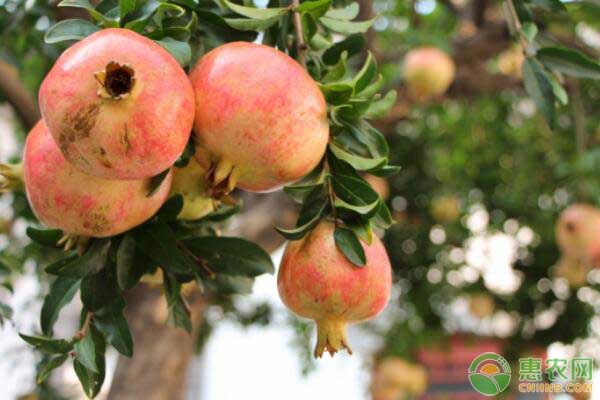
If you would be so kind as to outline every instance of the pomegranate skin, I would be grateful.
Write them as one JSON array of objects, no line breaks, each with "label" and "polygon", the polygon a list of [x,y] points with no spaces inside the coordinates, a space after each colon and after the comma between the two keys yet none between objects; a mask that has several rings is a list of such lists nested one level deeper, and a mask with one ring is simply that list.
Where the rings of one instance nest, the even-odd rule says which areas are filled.
[{"label": "pomegranate skin", "polygon": [[363,267],[358,267],[349,262],[336,246],[334,238],[335,225],[331,222],[321,221],[315,229],[302,239],[288,243],[284,253],[278,274],[278,288],[281,299],[287,307],[300,316],[315,320],[317,324],[318,334],[315,356],[320,358],[325,350],[332,355],[344,347],[351,353],[346,337],[345,324],[363,321],[375,316],[385,308],[390,295],[392,276],[390,262],[382,242],[374,235],[372,245],[362,244],[366,254],[367,264]]},{"label": "pomegranate skin", "polygon": [[403,73],[408,89],[410,95],[417,100],[422,101],[441,95],[448,89],[454,78],[455,72],[455,65],[452,59],[444,52],[434,47],[420,47],[412,50],[407,53],[404,60]]},{"label": "pomegranate skin", "polygon": [[172,177],[171,172],[155,193],[148,198],[149,180],[130,180],[126,181],[108,180],[87,175],[78,171],[66,160],[42,121],[39,121],[28,135],[24,149],[23,168],[25,187],[29,202],[37,218],[48,227],[60,229],[69,234],[94,237],[107,237],[122,233],[142,223],[154,215],[166,200],[169,194]]},{"label": "pomegranate skin", "polygon": [[199,143],[209,151],[237,180],[237,186],[248,191],[263,192],[272,191],[306,176],[322,159],[328,142],[329,132],[326,101],[317,85],[303,68],[294,60],[283,53],[267,46],[243,42],[232,42],[219,47],[206,54],[197,64],[190,75],[196,99],[195,133]]},{"label": "pomegranate skin", "polygon": [[556,240],[563,256],[576,261],[582,262],[591,267],[600,268],[600,210],[588,204],[573,204],[565,209],[559,216],[556,226]]},{"label": "pomegranate skin", "polygon": [[[44,80],[39,91],[39,105],[46,124],[66,158],[79,170],[90,175],[111,179],[144,179],[154,176],[171,167],[184,150],[190,136],[193,123],[194,101],[191,85],[184,71],[170,54],[156,43],[130,30],[113,28],[102,30],[89,36],[66,50],[59,58]],[[112,62],[114,67],[112,72],[108,72]],[[108,80],[108,75],[117,79]],[[127,80],[133,74],[133,81]]]}]

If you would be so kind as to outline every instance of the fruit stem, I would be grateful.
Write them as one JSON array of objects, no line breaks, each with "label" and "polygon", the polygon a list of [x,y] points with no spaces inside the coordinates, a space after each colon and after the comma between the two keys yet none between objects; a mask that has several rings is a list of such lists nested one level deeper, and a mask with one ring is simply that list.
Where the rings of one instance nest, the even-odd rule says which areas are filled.
[{"label": "fruit stem", "polygon": [[[307,47],[306,42],[305,44],[302,28],[301,18],[300,13],[294,10],[293,13],[293,22],[295,30],[296,42],[297,51],[298,55],[298,60],[301,65],[306,69],[306,58],[305,54]],[[299,0],[292,0],[292,5],[294,9],[300,5]]]},{"label": "fruit stem", "polygon": [[315,358],[321,358],[324,352],[327,351],[332,356],[338,351],[345,349],[351,355],[352,351],[348,344],[346,333],[346,322],[342,320],[323,319],[323,320],[316,321],[317,325],[317,343],[315,347],[314,354]]},{"label": "fruit stem", "polygon": [[17,164],[0,164],[0,193],[2,193],[17,190],[21,190],[24,188],[23,177],[23,168],[21,163]]}]

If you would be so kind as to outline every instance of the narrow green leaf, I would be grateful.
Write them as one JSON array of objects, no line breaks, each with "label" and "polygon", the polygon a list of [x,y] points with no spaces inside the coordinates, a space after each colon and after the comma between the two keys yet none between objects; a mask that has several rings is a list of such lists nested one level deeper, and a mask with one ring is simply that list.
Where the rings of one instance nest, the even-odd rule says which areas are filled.
[{"label": "narrow green leaf", "polygon": [[262,274],[275,272],[272,260],[268,253],[259,246],[243,239],[230,237],[214,237],[208,236],[189,239],[184,241],[185,246],[195,255],[206,262],[210,268],[216,272],[231,275],[257,276]]},{"label": "narrow green leaf", "polygon": [[568,95],[566,91],[562,85],[559,82],[552,74],[547,75],[552,86],[553,92],[557,100],[563,105],[567,105],[569,101]]},{"label": "narrow green leaf", "polygon": [[98,368],[96,364],[96,358],[94,341],[92,336],[89,331],[81,340],[77,341],[74,345],[74,349],[75,355],[78,361],[87,369],[93,372],[98,373]]},{"label": "narrow green leaf", "polygon": [[73,347],[72,343],[62,339],[55,339],[43,336],[31,336],[19,333],[19,336],[26,342],[33,346],[38,350],[44,353],[49,354],[61,354],[68,353]]},{"label": "narrow green leaf", "polygon": [[581,78],[600,79],[600,64],[587,57],[581,53],[571,49],[555,47],[546,47],[541,49],[537,53],[536,58],[548,68],[561,72],[565,74]]},{"label": "narrow green leaf", "polygon": [[537,26],[532,22],[525,22],[522,26],[522,31],[528,42],[531,43],[534,41],[536,36],[537,36],[538,30]]},{"label": "narrow green leaf", "polygon": [[117,280],[119,287],[123,290],[129,289],[133,285],[136,283],[133,275],[135,259],[136,246],[135,237],[131,234],[126,234],[119,245],[116,256],[117,276]]},{"label": "narrow green leaf", "polygon": [[92,243],[87,251],[81,257],[70,257],[65,259],[64,262],[58,262],[51,265],[46,268],[46,272],[56,275],[67,276],[77,278],[81,278],[85,276],[94,274],[104,268],[107,258],[111,243],[111,239],[95,239]]},{"label": "narrow green leaf", "polygon": [[44,41],[49,44],[57,43],[70,40],[80,40],[100,30],[100,28],[93,24],[87,21],[79,19],[67,19],[57,23],[48,29],[44,37]]},{"label": "narrow green leaf", "polygon": [[566,12],[567,10],[565,6],[562,2],[561,0],[526,0],[527,2],[535,5],[548,11],[557,12]]},{"label": "narrow green leaf", "polygon": [[386,157],[368,158],[353,154],[344,149],[337,144],[335,140],[329,143],[329,148],[334,154],[337,158],[345,161],[354,167],[357,171],[366,171],[378,168],[386,164],[388,160]]},{"label": "narrow green leaf", "polygon": [[134,345],[132,335],[130,331],[128,323],[124,315],[122,310],[111,309],[105,312],[95,315],[94,319],[97,327],[105,336],[107,340],[118,352],[127,357],[133,357],[133,347]]},{"label": "narrow green leaf", "polygon": [[330,83],[328,84],[320,85],[320,88],[326,99],[329,104],[342,104],[347,102],[351,98],[354,88],[351,84],[347,83]]},{"label": "narrow green leaf", "polygon": [[359,53],[363,49],[366,44],[366,40],[363,35],[359,34],[355,34],[357,35],[352,35],[339,42],[334,44],[324,52],[322,58],[324,63],[328,65],[332,65],[336,64],[339,60],[343,52],[347,52],[348,58],[352,57],[354,55]]},{"label": "narrow green leaf", "polygon": [[118,24],[117,20],[109,18],[96,10],[94,6],[87,0],[62,0],[58,5],[58,7],[68,7],[81,8],[86,10],[89,14],[91,18],[101,24],[105,28],[117,28]]},{"label": "narrow green leaf", "polygon": [[319,18],[325,14],[331,5],[331,0],[313,0],[311,1],[306,1],[302,3],[294,9],[296,12],[303,13],[307,13],[311,14],[315,18]]},{"label": "narrow green leaf", "polygon": [[355,89],[354,93],[359,93],[367,87],[373,80],[377,75],[377,64],[371,52],[369,52],[365,63],[361,69],[358,73],[353,79],[353,85]]},{"label": "narrow green leaf", "polygon": [[184,329],[189,333],[191,333],[192,327],[190,312],[181,295],[181,284],[178,282],[165,271],[164,276],[163,285],[168,306],[168,318],[167,323],[172,326],[176,327],[180,327]]},{"label": "narrow green leaf", "polygon": [[369,119],[374,119],[381,118],[387,115],[396,102],[397,96],[397,92],[394,90],[390,90],[384,97],[379,100],[372,102],[367,110],[364,115],[364,118]]},{"label": "narrow green leaf", "polygon": [[27,227],[26,233],[29,238],[35,242],[45,246],[52,247],[57,247],[57,242],[62,238],[63,234],[61,230],[54,229],[46,230],[38,229],[31,227]]},{"label": "narrow green leaf", "polygon": [[388,229],[394,222],[389,209],[385,203],[380,199],[376,214],[373,216],[372,221],[374,225],[382,229]]},{"label": "narrow green leaf", "polygon": [[95,348],[96,364],[98,368],[98,374],[88,369],[77,359],[74,360],[74,369],[83,389],[84,393],[90,398],[94,398],[99,393],[105,378],[105,356],[106,344],[103,336],[98,332],[96,328],[92,325],[89,333],[93,339]]},{"label": "narrow green leaf", "polygon": [[321,81],[323,83],[329,83],[337,81],[342,80],[346,74],[347,68],[347,62],[348,54],[345,50],[341,55],[338,63],[329,69]]},{"label": "narrow green leaf", "polygon": [[41,366],[37,375],[36,380],[37,384],[40,385],[45,382],[50,375],[52,371],[61,366],[68,358],[68,354],[64,354],[51,358]]},{"label": "narrow green leaf", "polygon": [[374,18],[369,20],[356,22],[344,20],[335,19],[325,16],[318,20],[327,28],[332,31],[344,34],[348,34],[365,33],[373,24],[375,20]]},{"label": "narrow green leaf", "polygon": [[52,336],[52,330],[62,308],[71,301],[79,289],[81,279],[58,276],[54,281],[50,287],[49,293],[45,297],[41,312],[41,328],[43,333],[48,336]]},{"label": "narrow green leaf", "polygon": [[80,289],[80,295],[82,302],[89,311],[96,311],[115,303],[121,299],[121,296],[117,286],[117,282],[112,266],[109,268],[105,268],[96,274],[87,276],[82,279]]},{"label": "narrow green leaf", "polygon": [[119,6],[120,16],[121,20],[126,16],[135,10],[136,6],[136,0],[119,0]]},{"label": "narrow green leaf", "polygon": [[326,16],[334,19],[343,20],[352,20],[358,16],[359,12],[359,6],[357,2],[352,2],[347,6],[343,8],[337,9],[330,9],[326,14]]},{"label": "narrow green leaf", "polygon": [[274,18],[278,18],[290,11],[287,7],[271,8],[259,8],[242,6],[226,0],[221,1],[230,9],[236,13],[243,16],[256,20],[266,20]]},{"label": "narrow green leaf", "polygon": [[536,59],[527,58],[524,62],[522,68],[524,82],[526,91],[535,103],[542,114],[550,126],[553,126],[555,115],[554,102],[555,98],[551,83],[546,73]]},{"label": "narrow green leaf", "polygon": [[269,28],[279,22],[280,17],[276,17],[269,19],[249,19],[229,18],[225,18],[224,21],[231,27],[238,30],[245,31],[263,31]]},{"label": "narrow green leaf", "polygon": [[350,262],[359,267],[362,267],[366,265],[366,255],[363,247],[355,233],[347,228],[337,227],[334,234],[335,242],[338,248]]}]

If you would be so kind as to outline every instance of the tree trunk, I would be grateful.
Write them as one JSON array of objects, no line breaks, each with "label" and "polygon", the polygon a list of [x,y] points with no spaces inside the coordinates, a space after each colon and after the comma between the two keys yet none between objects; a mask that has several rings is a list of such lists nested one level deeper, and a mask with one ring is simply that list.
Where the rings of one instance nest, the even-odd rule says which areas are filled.
[{"label": "tree trunk", "polygon": [[[166,303],[160,290],[142,284],[127,293],[127,306],[126,313],[132,331],[134,342],[134,356],[130,359],[120,355],[109,394],[107,400],[184,400],[186,395],[188,368],[194,356],[193,351],[195,335],[190,335],[182,329],[176,329],[165,325],[166,316]],[[289,198],[281,192],[269,195],[243,195],[244,208],[249,211],[232,220],[228,235],[242,236],[256,242],[270,252],[274,250],[283,243],[283,238],[274,231],[273,224],[288,227],[292,226],[295,215]],[[196,332],[205,304],[199,296],[193,301],[189,301]]]}]

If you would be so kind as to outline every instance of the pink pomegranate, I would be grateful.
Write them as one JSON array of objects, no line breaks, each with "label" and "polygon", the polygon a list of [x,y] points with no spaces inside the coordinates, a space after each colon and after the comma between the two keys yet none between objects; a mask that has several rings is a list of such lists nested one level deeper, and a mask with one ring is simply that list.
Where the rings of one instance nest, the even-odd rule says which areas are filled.
[{"label": "pink pomegranate", "polygon": [[142,223],[154,215],[168,197],[172,178],[171,172],[153,194],[149,196],[149,180],[133,180],[125,181],[111,180],[90,176],[78,171],[66,160],[41,120],[28,135],[24,150],[23,169],[25,186],[30,205],[40,221],[50,227],[60,229],[69,234],[96,237],[106,237],[119,234]]},{"label": "pink pomegranate", "polygon": [[298,63],[283,53],[267,46],[242,42],[235,42],[223,45],[206,54],[194,68],[190,76],[196,99],[195,132],[199,143],[210,152],[218,163],[215,175],[215,184],[228,178],[241,188],[250,191],[271,191],[306,176],[319,162],[324,154],[329,136],[329,129],[326,102],[317,85]]},{"label": "pink pomegranate", "polygon": [[367,266],[358,267],[349,262],[336,246],[334,238],[335,225],[331,222],[321,221],[315,229],[301,240],[290,242],[285,250],[278,274],[278,287],[280,296],[287,307],[300,316],[315,320],[317,324],[318,337],[314,355],[320,358],[325,350],[332,354],[343,348],[352,353],[346,337],[345,328],[347,323],[359,322],[373,317],[383,310],[389,299],[391,287],[391,266],[385,249],[381,241],[375,236],[371,245],[363,244],[367,259]]},{"label": "pink pomegranate", "polygon": [[564,210],[560,215],[556,225],[556,237],[557,243],[564,257],[587,264],[589,266],[600,267],[600,209],[587,204],[573,204]]},{"label": "pink pomegranate", "polygon": [[87,37],[64,52],[44,80],[39,91],[39,102],[41,111],[49,130],[65,156],[77,169],[88,174],[109,179],[144,179],[154,176],[171,167],[183,151],[189,139],[193,123],[194,105],[192,88],[184,71],[170,54],[156,43],[132,31],[124,29],[104,29]]},{"label": "pink pomegranate", "polygon": [[453,61],[445,52],[433,47],[421,47],[412,50],[407,53],[404,60],[403,74],[408,88],[409,94],[417,100],[422,101],[434,97],[442,95],[448,88],[454,79],[455,69],[455,65]]}]

